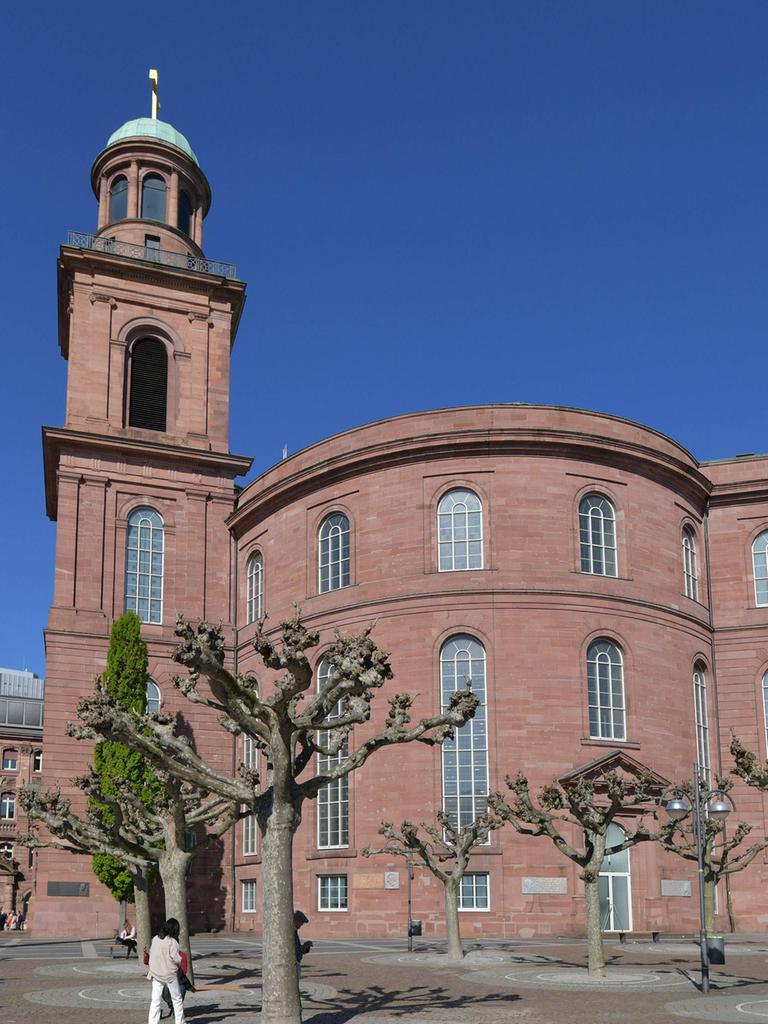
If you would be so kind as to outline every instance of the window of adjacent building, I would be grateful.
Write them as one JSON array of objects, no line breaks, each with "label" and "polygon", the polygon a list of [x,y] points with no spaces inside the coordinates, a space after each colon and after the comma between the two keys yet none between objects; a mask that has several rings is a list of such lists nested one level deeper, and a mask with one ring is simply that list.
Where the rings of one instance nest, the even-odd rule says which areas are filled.
[{"label": "window of adjacent building", "polygon": [[579,526],[581,571],[598,575],[617,576],[617,555],[616,544],[615,511],[611,502],[600,494],[590,493],[582,498],[579,505]]},{"label": "window of adjacent building", "polygon": [[[317,800],[317,817],[318,827],[317,844],[319,849],[347,847],[349,843],[349,791],[348,776],[335,779],[319,790]],[[327,773],[348,756],[348,745],[345,739],[337,753],[328,755],[318,754],[318,771],[321,775]],[[318,690],[322,690],[328,681],[330,673],[330,664],[324,658],[318,666],[317,675]],[[330,742],[333,734],[331,730],[322,730],[318,731],[318,743],[322,749]],[[343,703],[339,701],[326,719],[329,723],[343,714]]]},{"label": "window of adjacent building", "polygon": [[127,218],[128,186],[128,182],[126,176],[118,176],[113,181],[110,187],[110,200],[109,221],[112,222]]},{"label": "window of adjacent building", "polygon": [[5,793],[0,796],[0,819],[9,820],[15,818],[15,794],[9,793]]},{"label": "window of adjacent building", "polygon": [[623,663],[622,653],[616,645],[607,639],[599,639],[590,644],[587,655],[589,721],[590,737],[603,739],[622,740],[626,739]]},{"label": "window of adjacent building", "polygon": [[126,565],[125,610],[136,612],[143,623],[162,623],[163,587],[164,530],[162,517],[152,509],[144,507],[133,510],[128,519]]},{"label": "window of adjacent building", "polygon": [[768,671],[763,675],[762,682],[762,691],[765,729],[766,749],[768,752]]},{"label": "window of adjacent building", "polygon": [[768,606],[768,530],[760,533],[755,540],[752,547],[755,590],[755,599],[758,606]]},{"label": "window of adjacent building", "polygon": [[141,338],[132,346],[130,356],[129,426],[164,432],[167,424],[168,357],[165,345],[157,338]]},{"label": "window of adjacent building", "polygon": [[348,887],[346,874],[336,874],[332,875],[318,875],[318,910],[323,911],[346,911],[348,907]]},{"label": "window of adjacent building", "polygon": [[3,751],[2,764],[2,769],[14,771],[18,768],[18,751],[10,748]]},{"label": "window of adjacent building", "polygon": [[242,883],[242,909],[243,913],[252,913],[256,912],[256,880],[244,880]]},{"label": "window of adjacent building", "polygon": [[462,875],[458,895],[458,909],[465,911],[482,911],[489,910],[489,875],[485,872],[469,872]]},{"label": "window of adjacent building", "polygon": [[6,842],[2,842],[4,843],[0,843],[0,857],[5,857],[13,860],[13,844]]},{"label": "window of adjacent building", "polygon": [[447,709],[454,691],[465,688],[467,679],[471,679],[472,689],[480,702],[474,718],[456,730],[453,739],[446,740],[442,746],[443,776],[443,806],[454,826],[459,827],[469,824],[479,815],[485,811],[488,792],[488,755],[486,689],[486,660],[484,646],[470,635],[457,635],[446,641],[441,648],[440,657],[441,698],[443,710]]},{"label": "window of adjacent building", "polygon": [[33,755],[33,772],[42,772],[43,760],[43,754],[41,750],[36,750]]},{"label": "window of adjacent building", "polygon": [[708,782],[710,775],[710,758],[706,672],[703,664],[697,663],[693,671],[693,688],[696,734],[696,746],[697,760],[703,771],[704,777]]},{"label": "window of adjacent building", "polygon": [[698,574],[696,544],[693,532],[690,528],[684,527],[682,534],[682,545],[684,576],[684,592],[686,596],[694,600],[698,600]]},{"label": "window of adjacent building", "polygon": [[191,234],[190,228],[191,228],[193,208],[191,201],[187,193],[183,189],[179,191],[178,202],[178,214],[177,225],[179,230],[188,235]]},{"label": "window of adjacent building", "polygon": [[247,623],[251,623],[261,618],[263,613],[263,589],[264,579],[263,556],[257,551],[249,558],[247,566]]},{"label": "window of adjacent building", "polygon": [[350,582],[350,535],[349,520],[345,514],[338,512],[327,517],[322,523],[319,533],[319,592],[323,593],[349,586]]},{"label": "window of adjacent building", "polygon": [[257,854],[257,818],[255,814],[251,814],[243,819],[243,856],[251,856]]},{"label": "window of adjacent building", "polygon": [[149,174],[143,179],[142,188],[141,217],[145,219],[166,222],[166,182],[160,175]]},{"label": "window of adjacent building", "polygon": [[257,767],[257,759],[258,751],[253,737],[247,736],[243,736],[243,763],[247,768],[254,769]]},{"label": "window of adjacent building", "polygon": [[151,679],[147,681],[146,700],[146,713],[151,714],[159,711],[162,703],[160,690],[156,683]]},{"label": "window of adjacent building", "polygon": [[446,493],[439,502],[437,515],[439,558],[439,571],[454,571],[483,568],[483,542],[482,503],[476,493],[466,489],[453,489]]}]

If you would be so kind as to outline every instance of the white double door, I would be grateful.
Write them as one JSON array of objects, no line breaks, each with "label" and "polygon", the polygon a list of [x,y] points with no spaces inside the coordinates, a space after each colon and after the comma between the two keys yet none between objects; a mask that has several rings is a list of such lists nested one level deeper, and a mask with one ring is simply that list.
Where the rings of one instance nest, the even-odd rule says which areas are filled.
[{"label": "white double door", "polygon": [[[599,887],[601,927],[605,932],[632,931],[631,885],[629,849],[604,858],[598,881]],[[606,839],[606,848],[624,842],[625,832],[618,826],[613,824],[609,827]]]}]

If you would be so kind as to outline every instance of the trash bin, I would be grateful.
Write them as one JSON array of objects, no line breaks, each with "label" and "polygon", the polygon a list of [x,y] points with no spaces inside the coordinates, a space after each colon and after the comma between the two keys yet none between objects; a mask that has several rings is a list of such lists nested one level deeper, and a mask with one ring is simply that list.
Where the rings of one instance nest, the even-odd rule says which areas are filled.
[{"label": "trash bin", "polygon": [[422,936],[422,921],[418,919],[410,919],[408,926],[408,933],[409,937]]},{"label": "trash bin", "polygon": [[707,945],[708,957],[710,964],[719,965],[725,964],[724,935],[720,934],[707,934]]}]

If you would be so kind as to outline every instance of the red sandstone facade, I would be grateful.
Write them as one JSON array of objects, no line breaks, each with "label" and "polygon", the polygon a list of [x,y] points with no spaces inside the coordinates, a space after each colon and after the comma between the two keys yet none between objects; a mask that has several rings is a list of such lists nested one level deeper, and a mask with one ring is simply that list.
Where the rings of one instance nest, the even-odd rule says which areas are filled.
[{"label": "red sandstone facade", "polygon": [[[67,423],[45,431],[48,512],[58,523],[55,595],[47,629],[46,784],[63,783],[80,769],[90,752],[64,736],[64,725],[104,664],[110,624],[125,609],[127,521],[137,507],[157,510],[165,528],[163,621],[145,626],[152,675],[167,708],[189,716],[199,749],[218,766],[237,770],[244,746],[178,696],[171,685],[174,613],[223,621],[236,669],[257,671],[248,604],[248,566],[256,553],[262,566],[260,608],[276,626],[299,599],[308,624],[322,633],[317,662],[336,629],[355,630],[376,619],[376,640],[393,653],[394,690],[417,693],[416,712],[432,713],[441,700],[441,649],[455,636],[471,637],[485,653],[488,788],[522,767],[537,786],[612,752],[649,767],[670,782],[688,776],[698,755],[693,670],[705,678],[711,765],[727,769],[730,728],[766,756],[763,677],[768,669],[768,607],[756,606],[752,544],[768,526],[768,458],[754,457],[704,464],[659,432],[617,417],[555,407],[499,406],[444,410],[380,421],[320,442],[263,473],[236,498],[233,481],[250,463],[227,452],[229,357],[245,294],[241,282],[94,247],[64,247],[58,264],[62,352],[69,361]],[[382,819],[428,820],[443,801],[442,751],[416,745],[382,751],[349,779],[347,842],[318,846],[318,806],[308,807],[296,841],[296,903],[311,912],[315,934],[403,934],[407,876],[402,862],[362,858]],[[583,930],[582,891],[575,869],[548,844],[503,830],[473,855],[471,872],[487,886],[484,906],[463,913],[465,934],[516,936],[574,934]],[[151,171],[167,175],[168,216],[162,239],[169,250],[200,256],[208,185],[193,160],[171,145],[136,137],[107,148],[94,164],[94,189],[100,200],[99,235],[138,244],[150,226],[138,216],[141,175]],[[259,844],[241,823],[216,854],[194,868],[193,924],[261,931]],[[114,903],[93,878],[87,862],[59,854],[40,855],[31,925],[42,934],[69,933],[75,914],[79,928],[107,934],[117,921]],[[698,911],[690,866],[647,843],[630,853],[631,926],[636,930],[695,930]],[[164,344],[168,358],[166,430],[130,427],[129,391],[132,345],[149,334]],[[438,555],[438,505],[453,490],[471,491],[482,507],[482,568],[441,571]],[[589,712],[588,655],[597,640],[611,643],[623,656],[624,732],[620,739],[597,737]],[[608,500],[615,512],[616,575],[583,572],[579,504],[590,493]],[[319,530],[337,512],[349,522],[349,577],[340,588],[320,593]],[[768,922],[765,857],[730,882],[738,928],[762,931]],[[442,895],[432,876],[416,870],[413,909],[428,934],[442,933]],[[131,184],[126,220],[109,219],[110,182],[127,167]],[[738,816],[766,828],[763,797],[738,787]],[[172,217],[180,182],[196,197],[188,240]],[[686,530],[697,548],[696,595],[686,595],[682,540]],[[58,895],[62,882],[90,883],[89,899]],[[330,877],[334,893],[345,892],[344,906],[332,909],[324,888]]]}]

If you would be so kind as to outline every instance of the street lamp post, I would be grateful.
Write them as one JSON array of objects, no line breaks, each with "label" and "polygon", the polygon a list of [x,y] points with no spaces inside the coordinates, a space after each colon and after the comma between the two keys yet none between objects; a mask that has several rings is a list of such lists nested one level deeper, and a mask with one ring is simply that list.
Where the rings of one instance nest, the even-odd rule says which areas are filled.
[{"label": "street lamp post", "polygon": [[680,821],[693,811],[693,827],[697,851],[700,915],[701,992],[708,995],[710,987],[710,971],[709,950],[707,941],[704,865],[706,839],[704,826],[707,817],[719,822],[725,822],[731,810],[736,809],[734,800],[722,790],[708,788],[706,770],[696,762],[693,766],[694,793],[692,801],[682,789],[674,789],[672,798],[665,803],[665,809],[670,818],[675,821]]}]

